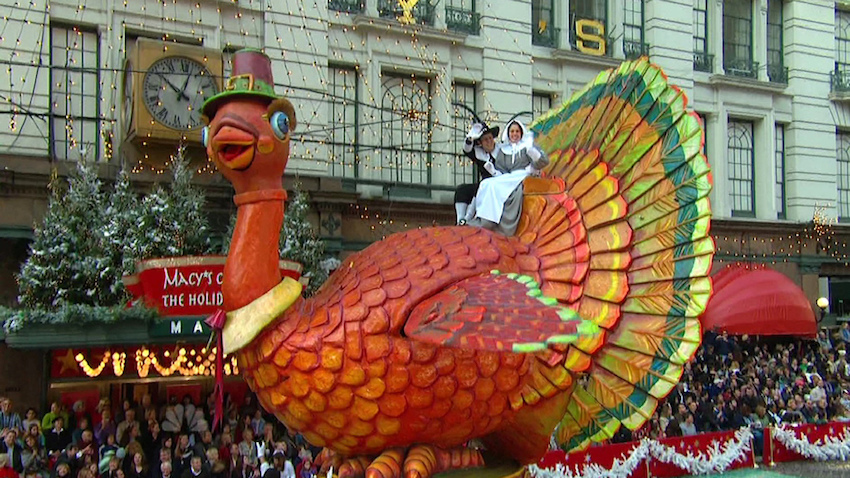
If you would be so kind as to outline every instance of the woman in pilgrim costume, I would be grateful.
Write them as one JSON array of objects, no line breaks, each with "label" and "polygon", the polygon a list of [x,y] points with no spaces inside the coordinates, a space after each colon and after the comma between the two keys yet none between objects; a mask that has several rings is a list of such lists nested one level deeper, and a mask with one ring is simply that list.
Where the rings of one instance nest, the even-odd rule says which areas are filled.
[{"label": "woman in pilgrim costume", "polygon": [[523,180],[530,175],[536,174],[550,162],[543,151],[533,143],[533,133],[527,131],[524,125],[516,119],[511,119],[503,132],[501,145],[496,150],[494,165],[496,170],[492,177],[481,181],[475,198],[470,206],[466,219],[468,224],[485,228],[507,235],[514,235],[518,226],[523,198]]}]

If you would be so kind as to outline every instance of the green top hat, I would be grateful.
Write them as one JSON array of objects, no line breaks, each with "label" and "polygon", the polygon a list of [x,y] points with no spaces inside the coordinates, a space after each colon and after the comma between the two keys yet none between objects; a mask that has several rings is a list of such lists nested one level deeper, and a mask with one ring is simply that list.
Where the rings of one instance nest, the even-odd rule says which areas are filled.
[{"label": "green top hat", "polygon": [[209,118],[213,117],[216,110],[222,101],[232,97],[247,96],[262,98],[272,101],[278,98],[274,91],[274,83],[270,58],[260,50],[247,48],[238,51],[233,54],[232,61],[233,66],[232,75],[226,82],[224,91],[206,100],[202,108],[202,114]]}]

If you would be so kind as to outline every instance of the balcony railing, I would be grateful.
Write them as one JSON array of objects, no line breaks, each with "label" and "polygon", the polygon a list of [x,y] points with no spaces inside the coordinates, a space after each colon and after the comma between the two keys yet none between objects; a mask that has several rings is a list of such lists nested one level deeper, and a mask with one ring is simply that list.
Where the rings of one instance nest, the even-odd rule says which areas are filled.
[{"label": "balcony railing", "polygon": [[837,69],[829,73],[830,77],[831,91],[835,93],[836,92],[845,93],[850,92],[850,70],[841,70]]},{"label": "balcony railing", "polygon": [[364,0],[328,0],[328,9],[341,12],[352,13],[361,13],[364,9]]},{"label": "balcony railing", "polygon": [[479,35],[480,15],[476,12],[471,11],[464,9],[446,6],[446,25],[449,30],[475,35]]},{"label": "balcony railing", "polygon": [[767,68],[767,73],[769,81],[775,83],[788,84],[788,77],[789,69],[781,64],[774,64],[768,63]]},{"label": "balcony railing", "polygon": [[644,56],[649,56],[649,51],[650,47],[648,43],[638,41],[626,40],[624,38],[623,43],[624,58],[628,60],[634,60]]},{"label": "balcony railing", "polygon": [[532,44],[534,45],[555,48],[559,48],[559,43],[560,29],[550,27],[541,32],[536,29],[533,30],[532,35]]},{"label": "balcony railing", "polygon": [[693,56],[693,66],[694,70],[699,71],[711,73],[713,71],[714,59],[714,55],[703,51],[694,51]]},{"label": "balcony railing", "polygon": [[379,0],[378,7],[378,12],[380,17],[390,19],[394,19],[404,23],[407,22],[415,24],[432,26],[434,25],[435,7],[430,0],[420,0],[411,10],[408,17],[405,15],[405,11],[399,4],[398,0]]},{"label": "balcony railing", "polygon": [[759,63],[746,58],[724,58],[724,69],[726,75],[757,79],[758,75]]}]

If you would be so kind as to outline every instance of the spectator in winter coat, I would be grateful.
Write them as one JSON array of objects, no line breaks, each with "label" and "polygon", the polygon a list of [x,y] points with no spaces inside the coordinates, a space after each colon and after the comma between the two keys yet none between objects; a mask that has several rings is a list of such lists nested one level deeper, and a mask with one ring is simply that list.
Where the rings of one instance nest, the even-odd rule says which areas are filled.
[{"label": "spectator in winter coat", "polygon": [[62,452],[72,441],[70,432],[64,428],[64,419],[60,414],[54,418],[52,427],[45,435],[45,444],[48,454],[52,455],[56,455]]}]

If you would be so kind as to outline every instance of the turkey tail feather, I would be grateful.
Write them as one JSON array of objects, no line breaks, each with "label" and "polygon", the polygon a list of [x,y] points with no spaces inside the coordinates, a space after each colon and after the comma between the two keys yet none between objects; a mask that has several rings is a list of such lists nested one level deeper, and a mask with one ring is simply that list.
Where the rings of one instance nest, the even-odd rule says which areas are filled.
[{"label": "turkey tail feather", "polygon": [[703,312],[712,288],[709,277],[715,245],[709,234],[711,213],[708,196],[713,182],[703,149],[704,135],[697,115],[687,110],[687,99],[681,89],[669,84],[662,70],[643,58],[602,73],[591,83],[531,125],[538,143],[552,160],[543,174],[564,183],[561,193],[527,197],[518,234],[539,259],[532,274],[541,281],[541,289],[607,330],[602,341],[570,345],[572,362],[563,364],[574,376],[571,398],[556,433],[557,443],[569,450],[612,437],[621,424],[636,430],[652,416],[659,400],[669,393],[681,377],[683,364],[693,356],[702,339],[698,316]]}]

